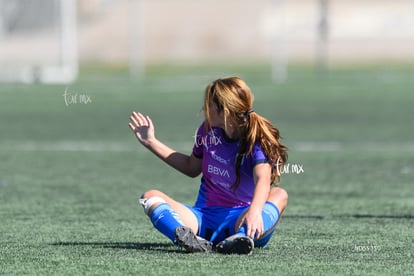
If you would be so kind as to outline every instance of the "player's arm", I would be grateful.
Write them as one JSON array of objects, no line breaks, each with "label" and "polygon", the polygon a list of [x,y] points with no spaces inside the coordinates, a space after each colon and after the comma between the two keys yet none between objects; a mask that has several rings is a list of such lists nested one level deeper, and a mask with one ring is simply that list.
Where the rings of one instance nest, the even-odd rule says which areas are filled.
[{"label": "player's arm", "polygon": [[162,160],[172,167],[186,175],[192,177],[198,176],[201,172],[201,159],[196,158],[192,153],[190,156],[176,151],[172,149],[158,140],[154,139],[149,142],[146,146],[147,148]]},{"label": "player's arm", "polygon": [[271,178],[271,165],[268,163],[263,163],[255,166],[253,170],[254,177],[256,185],[255,187],[254,194],[252,202],[250,209],[256,210],[261,213],[262,209],[268,198],[271,186],[270,184]]},{"label": "player's arm", "polygon": [[266,163],[262,163],[264,164],[259,164],[254,167],[253,171],[255,182],[256,183],[253,198],[250,207],[240,222],[240,225],[236,225],[237,228],[241,227],[245,223],[247,227],[247,232],[246,234],[252,238],[259,237],[263,234],[264,226],[263,227],[262,211],[263,207],[266,202],[269,195],[270,190],[271,168],[270,164]]},{"label": "player's arm", "polygon": [[149,116],[145,116],[140,113],[133,112],[130,117],[130,121],[129,126],[134,133],[139,142],[147,148],[162,160],[177,170],[188,176],[193,177],[197,176],[201,173],[202,159],[197,158],[193,155],[188,156],[188,155],[180,153],[172,149],[157,139],[154,134],[154,127],[152,122]]}]

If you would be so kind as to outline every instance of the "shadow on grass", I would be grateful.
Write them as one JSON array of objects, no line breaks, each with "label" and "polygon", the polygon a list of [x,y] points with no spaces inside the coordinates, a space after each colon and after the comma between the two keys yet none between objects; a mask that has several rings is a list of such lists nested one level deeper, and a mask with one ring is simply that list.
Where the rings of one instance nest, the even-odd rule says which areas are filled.
[{"label": "shadow on grass", "polygon": [[80,246],[89,247],[96,247],[118,249],[144,250],[154,251],[158,251],[174,253],[181,253],[186,252],[179,249],[170,243],[143,243],[121,242],[58,242],[56,243],[52,243],[49,245],[55,246],[59,246],[76,247]]}]

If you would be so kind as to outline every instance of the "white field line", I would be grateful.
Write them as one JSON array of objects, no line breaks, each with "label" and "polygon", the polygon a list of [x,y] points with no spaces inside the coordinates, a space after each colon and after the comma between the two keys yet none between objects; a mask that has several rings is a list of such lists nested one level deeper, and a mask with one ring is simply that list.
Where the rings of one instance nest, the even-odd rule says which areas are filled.
[{"label": "white field line", "polygon": [[[68,140],[66,141],[23,141],[19,142],[13,141],[4,141],[0,142],[0,151],[7,152],[13,151],[28,152],[32,151],[35,152],[52,151],[63,152],[127,152],[131,151],[140,152],[147,150],[137,142],[101,141],[90,141]],[[366,152],[405,152],[414,153],[414,142],[410,143],[403,143],[357,142],[346,143],[334,142],[295,142],[289,144],[289,151],[294,152],[347,152],[351,151]],[[191,152],[193,145],[189,142],[186,143],[180,142],[165,141],[166,144],[180,151]]]},{"label": "white field line", "polygon": [[106,142],[100,141],[96,142],[92,141],[63,141],[45,142],[41,142],[25,141],[17,143],[16,142],[10,143],[0,143],[0,151],[17,151],[28,152],[32,151],[37,152],[47,151],[78,152],[125,152],[135,150],[139,145],[130,143],[114,142]]},{"label": "white field line", "polygon": [[302,152],[343,152],[347,151],[370,152],[409,152],[414,153],[414,142],[406,142],[402,143],[394,142],[390,143],[380,142],[370,142],[367,141],[363,142],[352,142],[348,143],[332,142],[304,142],[292,143],[292,147],[288,147],[293,151]]}]

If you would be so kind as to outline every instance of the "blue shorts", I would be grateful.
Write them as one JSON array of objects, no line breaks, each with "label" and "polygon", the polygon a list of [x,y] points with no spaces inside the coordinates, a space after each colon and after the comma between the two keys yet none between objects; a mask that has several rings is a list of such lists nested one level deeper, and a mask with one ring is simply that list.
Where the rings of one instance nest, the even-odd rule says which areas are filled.
[{"label": "blue shorts", "polygon": [[[203,208],[193,207],[186,205],[194,214],[197,219],[199,228],[198,233],[199,236],[208,240],[216,244],[228,237],[236,233],[238,229],[234,229],[238,219],[250,206],[234,207],[230,208],[224,207],[215,207]],[[255,247],[265,247],[273,234],[275,226],[270,229],[265,229],[265,233],[259,240],[255,240]],[[272,202],[266,202],[262,212],[270,211],[268,212],[277,212],[277,217],[279,217],[279,210]]]}]

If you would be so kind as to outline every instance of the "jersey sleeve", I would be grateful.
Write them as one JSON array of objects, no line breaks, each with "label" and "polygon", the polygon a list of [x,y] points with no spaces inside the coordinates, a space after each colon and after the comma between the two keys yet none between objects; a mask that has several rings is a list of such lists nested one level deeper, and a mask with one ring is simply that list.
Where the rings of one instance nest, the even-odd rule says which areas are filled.
[{"label": "jersey sleeve", "polygon": [[264,151],[261,146],[257,143],[255,143],[255,144],[252,151],[252,165],[253,167],[257,165],[257,164],[268,163],[268,160]]},{"label": "jersey sleeve", "polygon": [[204,138],[204,123],[202,123],[199,127],[194,137],[194,143],[192,153],[194,156],[200,159],[203,157],[203,148]]}]

